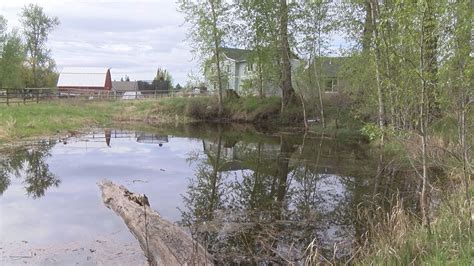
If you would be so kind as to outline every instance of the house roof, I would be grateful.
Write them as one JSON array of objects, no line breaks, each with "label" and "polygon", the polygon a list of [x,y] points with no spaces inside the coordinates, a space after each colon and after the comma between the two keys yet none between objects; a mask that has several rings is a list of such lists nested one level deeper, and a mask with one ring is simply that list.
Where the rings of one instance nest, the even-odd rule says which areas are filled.
[{"label": "house roof", "polygon": [[246,61],[252,51],[250,50],[241,49],[235,48],[222,48],[223,53],[229,58],[238,61]]},{"label": "house roof", "polygon": [[329,77],[335,77],[340,76],[340,73],[344,65],[347,61],[350,58],[346,57],[319,57],[314,60],[314,63],[319,65],[322,64],[322,72],[324,76]]},{"label": "house roof", "polygon": [[138,91],[138,82],[136,81],[113,81],[112,83],[112,87],[114,91],[122,92],[129,91]]},{"label": "house roof", "polygon": [[[252,52],[252,50],[243,49],[233,48],[225,48],[226,47],[222,48],[223,53],[227,56],[227,57],[236,61],[247,61]],[[292,51],[291,54],[291,58],[294,59],[299,59],[299,57],[295,54]]]},{"label": "house roof", "polygon": [[60,73],[57,85],[59,87],[104,87],[105,85],[107,73],[109,69],[107,68],[64,68]]}]

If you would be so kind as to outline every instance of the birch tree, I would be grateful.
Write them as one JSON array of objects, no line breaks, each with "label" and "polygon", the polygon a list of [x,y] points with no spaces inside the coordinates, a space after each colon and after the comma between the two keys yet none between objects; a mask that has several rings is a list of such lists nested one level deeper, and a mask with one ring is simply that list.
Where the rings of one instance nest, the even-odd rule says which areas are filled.
[{"label": "birch tree", "polygon": [[203,68],[205,68],[205,60],[212,58],[211,68],[215,67],[218,91],[218,107],[219,117],[223,112],[223,85],[222,56],[221,50],[226,36],[227,22],[231,15],[230,6],[226,0],[179,0],[179,11],[185,15],[185,19],[188,23],[190,27],[188,34],[188,38],[192,41],[193,48],[193,52],[200,58],[203,63]]},{"label": "birch tree", "polygon": [[275,83],[277,79],[275,72],[279,70],[275,65],[275,58],[278,58],[278,11],[274,5],[274,1],[266,0],[235,0],[236,11],[236,17],[239,22],[236,26],[237,30],[235,34],[237,43],[241,44],[252,52],[248,62],[256,64],[256,79],[254,80],[258,89],[258,94],[261,99],[265,96],[265,85]]},{"label": "birch tree", "polygon": [[325,126],[324,109],[322,91],[322,71],[323,57],[325,53],[329,48],[330,33],[333,26],[333,22],[329,16],[329,10],[330,2],[325,0],[317,0],[313,1],[299,1],[298,18],[299,32],[302,36],[300,44],[299,50],[303,52],[308,59],[308,67],[307,72],[309,79],[309,86],[316,85],[319,103],[319,109],[321,122],[323,129]]}]

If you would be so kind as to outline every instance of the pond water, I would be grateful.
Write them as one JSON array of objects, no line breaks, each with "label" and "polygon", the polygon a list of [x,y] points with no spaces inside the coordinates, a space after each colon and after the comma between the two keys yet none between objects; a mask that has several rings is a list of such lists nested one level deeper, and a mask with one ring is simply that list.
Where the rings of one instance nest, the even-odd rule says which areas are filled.
[{"label": "pond water", "polygon": [[[280,133],[259,131],[249,126],[231,125],[187,124],[154,128],[141,131],[114,129],[101,129],[63,140],[47,140],[21,147],[5,148],[0,154],[0,249],[3,259],[10,263],[27,263],[37,254],[16,256],[26,250],[44,250],[52,246],[67,246],[71,243],[82,243],[81,247],[87,250],[89,243],[95,243],[94,249],[72,257],[78,260],[82,256],[88,256],[84,264],[95,262],[89,258],[96,248],[96,243],[122,243],[122,247],[110,246],[106,248],[120,250],[117,254],[132,252],[137,256],[128,259],[144,262],[136,243],[121,219],[103,205],[97,183],[105,178],[126,186],[130,191],[147,194],[152,207],[165,218],[186,227],[193,236],[205,246],[218,262],[262,263],[304,260],[306,247],[312,242],[321,250],[321,255],[343,257],[348,255],[361,239],[367,222],[357,214],[361,206],[380,206],[388,211],[393,193],[403,197],[410,207],[416,208],[416,199],[413,192],[418,183],[397,171],[382,171],[378,155],[361,139],[320,135]],[[67,255],[51,260],[34,261],[47,264],[51,262],[62,264]]]}]

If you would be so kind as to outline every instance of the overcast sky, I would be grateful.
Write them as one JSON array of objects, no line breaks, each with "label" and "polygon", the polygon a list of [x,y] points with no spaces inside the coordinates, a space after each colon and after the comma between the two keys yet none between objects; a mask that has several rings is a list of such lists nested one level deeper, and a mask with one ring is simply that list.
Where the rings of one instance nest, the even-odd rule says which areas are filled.
[{"label": "overcast sky", "polygon": [[172,75],[175,83],[185,84],[189,72],[198,73],[197,62],[192,61],[193,57],[188,46],[185,41],[187,28],[183,26],[184,18],[178,11],[175,0],[31,0],[0,0],[0,12],[8,21],[9,28],[20,27],[18,16],[23,6],[29,3],[34,3],[43,7],[46,14],[50,16],[57,16],[62,24],[49,36],[49,47],[60,71],[65,67],[111,67],[112,79],[118,80],[123,76],[127,75],[133,80],[152,80],[158,67],[166,68]]}]

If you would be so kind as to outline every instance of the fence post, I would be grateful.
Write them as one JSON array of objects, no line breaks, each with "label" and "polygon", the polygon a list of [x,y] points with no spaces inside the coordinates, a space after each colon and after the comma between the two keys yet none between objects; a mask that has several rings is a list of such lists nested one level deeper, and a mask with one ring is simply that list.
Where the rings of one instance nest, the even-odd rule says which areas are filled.
[{"label": "fence post", "polygon": [[9,104],[9,89],[6,89],[6,101],[8,107]]},{"label": "fence post", "polygon": [[40,90],[37,90],[36,97],[36,102],[38,105],[39,101],[39,96]]}]

